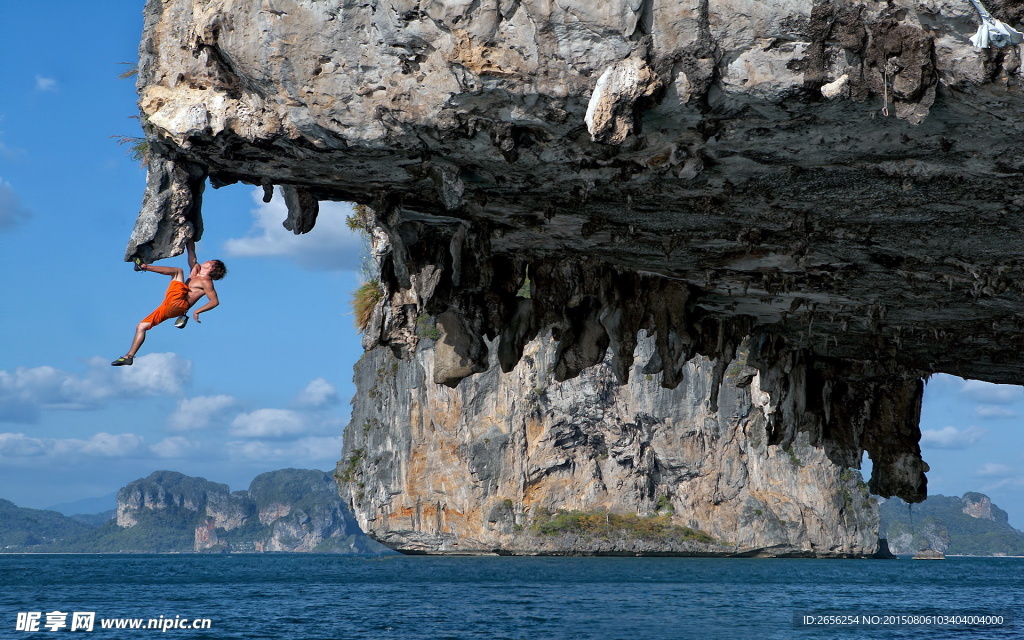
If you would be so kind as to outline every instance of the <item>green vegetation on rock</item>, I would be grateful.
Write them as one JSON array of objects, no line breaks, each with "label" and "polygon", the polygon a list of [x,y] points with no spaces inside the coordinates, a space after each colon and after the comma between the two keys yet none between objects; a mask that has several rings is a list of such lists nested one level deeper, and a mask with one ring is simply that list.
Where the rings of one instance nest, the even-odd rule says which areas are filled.
[{"label": "green vegetation on rock", "polygon": [[353,450],[347,461],[345,468],[336,474],[336,478],[340,481],[345,483],[350,482],[354,479],[355,474],[360,462],[365,456],[365,450],[361,448]]},{"label": "green vegetation on rock", "polygon": [[417,335],[421,338],[434,340],[438,340],[443,336],[439,328],[438,328],[434,317],[426,314],[420,314],[417,318]]},{"label": "green vegetation on rock", "polygon": [[535,533],[545,536],[552,536],[567,533],[572,533],[604,539],[609,539],[626,536],[651,541],[691,541],[712,544],[717,543],[716,539],[704,532],[673,524],[669,515],[638,516],[634,514],[619,515],[602,510],[584,512],[561,510],[553,514],[541,513],[532,527]]},{"label": "green vegetation on rock", "polygon": [[658,500],[655,507],[655,512],[664,512],[670,515],[674,513],[674,507],[668,495],[661,495]]}]

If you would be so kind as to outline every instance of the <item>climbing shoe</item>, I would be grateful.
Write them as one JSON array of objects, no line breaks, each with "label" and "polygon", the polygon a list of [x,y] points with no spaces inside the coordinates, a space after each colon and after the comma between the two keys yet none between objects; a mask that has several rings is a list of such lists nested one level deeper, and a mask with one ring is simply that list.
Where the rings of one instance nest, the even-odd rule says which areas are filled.
[{"label": "climbing shoe", "polygon": [[184,315],[179,317],[175,321],[174,326],[179,329],[183,329],[186,325],[188,321],[188,316]]},{"label": "climbing shoe", "polygon": [[135,257],[133,261],[133,266],[135,271],[143,271],[143,262],[141,258]]},{"label": "climbing shoe", "polygon": [[133,364],[134,357],[126,355],[117,359],[110,364],[113,366],[129,366]]}]

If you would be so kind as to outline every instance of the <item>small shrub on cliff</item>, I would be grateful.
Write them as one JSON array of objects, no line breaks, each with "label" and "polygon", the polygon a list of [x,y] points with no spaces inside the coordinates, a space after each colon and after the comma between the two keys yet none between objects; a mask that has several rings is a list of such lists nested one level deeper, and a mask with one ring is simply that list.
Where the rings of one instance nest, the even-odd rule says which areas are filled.
[{"label": "small shrub on cliff", "polygon": [[791,444],[783,450],[788,454],[789,460],[792,466],[797,467],[801,466],[802,462],[793,449]]},{"label": "small shrub on cliff", "polygon": [[141,164],[145,165],[148,159],[149,153],[149,141],[143,137],[136,137],[132,136],[118,135],[119,136],[110,136],[115,139],[119,145],[127,146],[129,156],[132,160]]},{"label": "small shrub on cliff", "polygon": [[655,507],[655,512],[664,512],[670,515],[674,513],[674,507],[668,495],[661,495],[658,500]]},{"label": "small shrub on cliff", "polygon": [[437,326],[436,321],[433,317],[426,314],[420,314],[417,318],[417,333],[419,337],[434,340],[439,340],[442,336],[440,329]]},{"label": "small shrub on cliff", "polygon": [[[115,139],[119,145],[128,146],[128,155],[134,161],[139,163],[144,166],[147,163],[150,151],[148,139],[144,136],[142,137],[125,135],[113,135],[108,137]],[[137,64],[131,63],[120,63],[127,67],[126,71],[118,75],[120,79],[127,79],[136,76],[138,72],[138,68]],[[130,118],[138,120],[142,126],[143,133],[146,134],[151,130],[149,123],[145,116],[130,116]]]},{"label": "small shrub on cliff", "polygon": [[365,282],[353,293],[352,307],[356,326],[361,333],[366,330],[372,317],[374,309],[379,301],[383,298],[383,290],[379,281],[374,279]]},{"label": "small shrub on cliff", "polygon": [[373,217],[373,213],[367,205],[359,204],[353,205],[353,212],[346,217],[346,225],[350,231],[357,232],[368,233],[372,223]]}]

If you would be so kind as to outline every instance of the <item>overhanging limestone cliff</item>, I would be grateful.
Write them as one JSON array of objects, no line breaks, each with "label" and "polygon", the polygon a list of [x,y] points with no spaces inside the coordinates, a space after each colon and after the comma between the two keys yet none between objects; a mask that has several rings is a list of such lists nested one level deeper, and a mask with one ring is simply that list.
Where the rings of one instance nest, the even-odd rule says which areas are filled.
[{"label": "overhanging limestone cliff", "polygon": [[[771,443],[787,444],[802,432],[842,465],[868,451],[874,462],[873,491],[918,500],[926,494],[917,425],[923,376],[937,371],[1004,383],[1024,383],[1020,241],[1024,212],[1020,50],[1014,48],[975,50],[967,40],[978,25],[974,9],[960,0],[713,2],[526,0],[463,1],[149,0],[139,70],[140,104],[152,153],[146,203],[129,251],[152,259],[178,252],[185,238],[199,234],[202,176],[216,186],[237,182],[283,187],[289,207],[288,228],[301,233],[315,224],[317,200],[336,199],[372,204],[391,249],[382,257],[384,298],[367,340],[410,355],[415,346],[414,320],[422,311],[439,317],[460,360],[445,378],[450,384],[487,366],[486,339],[496,339],[502,369],[511,369],[528,340],[550,326],[560,343],[555,374],[568,379],[612,352],[612,368],[624,378],[640,328],[657,337],[656,356],[646,366],[668,386],[678,385],[684,364],[697,353],[726,364],[744,337],[751,336],[751,362],[761,370]],[[990,1],[994,16],[1015,25],[1024,8],[1017,1]],[[515,296],[528,279],[531,297]]]}]

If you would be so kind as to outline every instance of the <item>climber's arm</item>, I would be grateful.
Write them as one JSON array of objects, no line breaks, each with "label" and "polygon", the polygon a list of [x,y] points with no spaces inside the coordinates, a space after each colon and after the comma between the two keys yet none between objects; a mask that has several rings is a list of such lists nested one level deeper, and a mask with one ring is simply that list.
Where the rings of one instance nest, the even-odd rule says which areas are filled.
[{"label": "climber's arm", "polygon": [[190,273],[190,278],[198,274],[199,268],[200,268],[197,260],[194,241],[188,240],[186,243],[186,248]]}]

